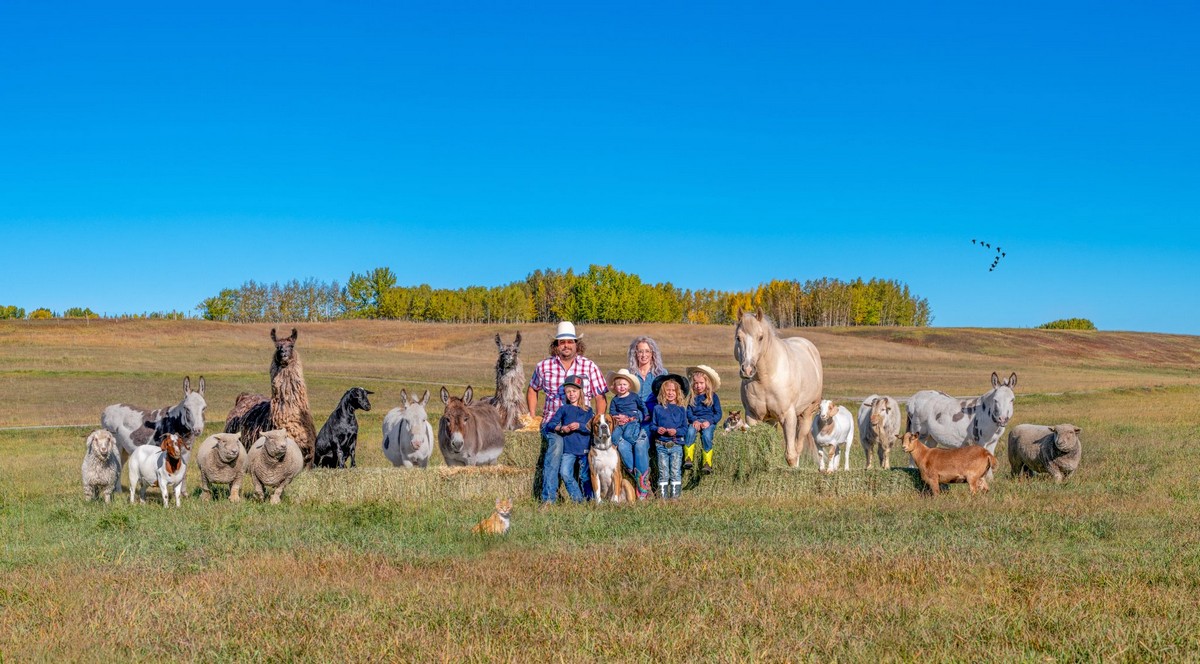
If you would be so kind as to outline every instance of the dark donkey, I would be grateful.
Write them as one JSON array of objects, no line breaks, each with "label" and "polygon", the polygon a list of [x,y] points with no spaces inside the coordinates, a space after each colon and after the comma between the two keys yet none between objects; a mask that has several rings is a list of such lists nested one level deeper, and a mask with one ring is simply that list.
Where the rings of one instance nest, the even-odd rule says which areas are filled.
[{"label": "dark donkey", "polygon": [[484,401],[473,403],[473,389],[468,385],[462,398],[451,397],[445,387],[441,387],[440,396],[446,407],[443,416],[439,419],[438,436],[439,447],[447,466],[475,466],[496,464],[504,446],[504,440],[499,411],[496,407]]}]

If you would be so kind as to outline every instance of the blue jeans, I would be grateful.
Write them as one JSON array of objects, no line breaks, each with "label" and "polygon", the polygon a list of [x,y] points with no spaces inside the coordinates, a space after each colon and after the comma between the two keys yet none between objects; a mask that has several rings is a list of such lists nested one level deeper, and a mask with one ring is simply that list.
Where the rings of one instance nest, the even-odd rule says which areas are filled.
[{"label": "blue jeans", "polygon": [[561,435],[552,432],[544,431],[542,437],[546,446],[542,469],[542,485],[541,498],[542,502],[555,502],[557,497],[563,454],[563,440]]},{"label": "blue jeans", "polygon": [[649,470],[649,440],[647,430],[643,429],[640,423],[635,421],[615,428],[613,432],[613,440],[616,444],[624,467],[633,471],[636,477],[640,477]]},{"label": "blue jeans", "polygon": [[685,445],[693,445],[698,433],[702,443],[702,447],[704,451],[711,451],[713,448],[713,438],[716,427],[710,426],[698,432],[693,426],[689,425],[685,433]]},{"label": "blue jeans", "polygon": [[682,446],[678,443],[669,447],[661,443],[656,443],[656,448],[659,472],[658,480],[660,484],[668,482],[680,483],[683,453]]},{"label": "blue jeans", "polygon": [[[576,462],[578,462],[579,473],[587,479],[590,472],[587,455],[583,454],[579,455],[568,453],[564,453],[561,460],[560,471],[560,476],[566,487],[567,492],[573,502],[580,503],[585,500],[584,491],[576,477]],[[586,481],[589,485],[591,481]]]}]

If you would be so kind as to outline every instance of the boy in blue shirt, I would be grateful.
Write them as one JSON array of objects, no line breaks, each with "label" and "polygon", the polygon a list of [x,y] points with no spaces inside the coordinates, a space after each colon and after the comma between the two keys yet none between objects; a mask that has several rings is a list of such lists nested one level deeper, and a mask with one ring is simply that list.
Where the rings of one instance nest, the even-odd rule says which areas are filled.
[{"label": "boy in blue shirt", "polygon": [[615,426],[612,435],[613,441],[617,446],[623,466],[634,474],[637,493],[639,500],[646,498],[649,493],[649,441],[643,423],[650,415],[639,393],[641,387],[639,379],[626,368],[608,374],[607,381],[615,396],[609,403],[608,413],[613,417]]}]

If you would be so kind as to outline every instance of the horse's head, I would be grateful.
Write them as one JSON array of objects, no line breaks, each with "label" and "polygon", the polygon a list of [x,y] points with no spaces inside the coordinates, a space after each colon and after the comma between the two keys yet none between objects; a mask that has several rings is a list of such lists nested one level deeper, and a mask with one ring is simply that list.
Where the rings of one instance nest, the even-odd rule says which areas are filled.
[{"label": "horse's head", "polygon": [[515,340],[512,344],[504,344],[499,334],[496,335],[495,339],[499,354],[497,362],[497,368],[500,374],[506,373],[518,365],[519,361],[518,355],[521,342],[521,337],[520,332],[517,332]]},{"label": "horse's head", "polygon": [[277,337],[275,328],[272,328],[270,335],[276,347],[274,358],[274,363],[281,367],[287,366],[291,361],[294,355],[294,348],[298,335],[297,329],[293,328],[291,335],[281,339]]},{"label": "horse's head", "polygon": [[1017,382],[1017,376],[1014,371],[1007,380],[1001,382],[997,373],[993,372],[992,377],[993,388],[982,397],[983,405],[994,423],[1001,427],[1006,426],[1013,415],[1015,396],[1013,390]]},{"label": "horse's head", "polygon": [[204,397],[205,385],[205,378],[200,376],[198,386],[198,391],[191,391],[190,377],[185,377],[183,384],[184,392],[183,400],[176,406],[170,410],[172,416],[178,417],[183,425],[191,435],[201,434],[205,426],[204,418],[207,405]]},{"label": "horse's head", "polygon": [[426,389],[420,399],[410,398],[406,390],[402,389],[401,394],[402,403],[401,420],[399,427],[401,431],[407,429],[412,450],[420,450],[424,446],[433,444],[426,434],[429,430],[427,413],[425,407],[431,394]]},{"label": "horse's head", "polygon": [[769,340],[768,336],[771,332],[770,324],[764,318],[760,308],[755,314],[744,312],[739,309],[735,329],[734,357],[739,362],[739,375],[746,380],[751,380],[755,378],[757,373],[756,365],[765,345]]},{"label": "horse's head", "polygon": [[462,398],[451,397],[445,387],[441,388],[440,395],[442,400],[446,407],[440,422],[440,427],[444,427],[447,435],[450,450],[455,453],[461,453],[467,437],[472,436],[474,429],[473,415],[468,407],[471,403],[473,398],[473,389],[468,385]]},{"label": "horse's head", "polygon": [[371,411],[371,405],[368,396],[375,393],[360,387],[353,387],[345,394],[343,398],[351,409],[355,409],[365,411]]}]

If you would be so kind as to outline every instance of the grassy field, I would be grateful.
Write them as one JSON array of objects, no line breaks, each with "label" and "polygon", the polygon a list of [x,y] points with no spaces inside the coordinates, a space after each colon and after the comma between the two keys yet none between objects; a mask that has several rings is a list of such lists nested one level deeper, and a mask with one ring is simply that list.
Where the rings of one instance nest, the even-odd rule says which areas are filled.
[{"label": "grassy field", "polygon": [[[1004,452],[991,494],[972,498],[961,484],[937,501],[921,495],[907,469],[866,472],[857,446],[851,472],[825,478],[806,459],[799,470],[783,469],[780,434],[766,427],[718,439],[717,473],[689,486],[679,502],[631,507],[562,505],[543,512],[529,496],[538,446],[534,434],[511,433],[500,470],[457,474],[391,469],[380,451],[382,417],[405,389],[491,392],[496,332],[509,340],[518,327],[359,322],[301,325],[299,343],[318,427],[345,389],[358,384],[375,391],[373,412],[360,414],[359,469],[304,473],[282,505],[203,503],[192,496],[178,509],[83,502],[78,478],[84,438],[106,404],[122,401],[157,407],[178,402],[183,375],[207,378],[209,432],[218,430],[237,392],[268,390],[269,326],[157,321],[0,322],[0,658],[4,661],[111,661],[116,659],[452,661],[607,659],[622,661],[749,660],[1197,660],[1200,647],[1200,337],[1028,330],[904,329],[805,330],[823,354],[827,394],[846,403],[875,392],[902,397],[928,387],[966,396],[985,391],[991,371],[1019,373],[1014,424],[1071,422],[1083,427],[1083,467],[1066,485],[1009,480]],[[725,326],[583,326],[589,353],[606,370],[622,366],[628,341],[641,332],[658,338],[670,369],[704,361],[722,373],[725,409],[739,406],[730,328]],[[480,539],[468,531],[502,493],[515,497],[512,533],[503,539]],[[544,354],[553,326],[522,326],[526,372]]]}]

